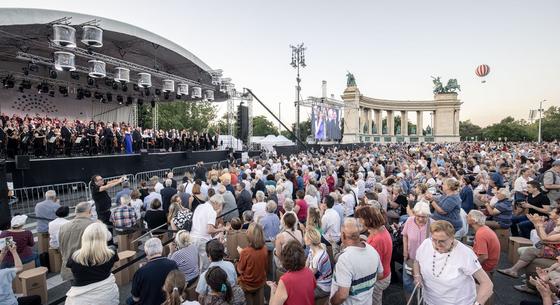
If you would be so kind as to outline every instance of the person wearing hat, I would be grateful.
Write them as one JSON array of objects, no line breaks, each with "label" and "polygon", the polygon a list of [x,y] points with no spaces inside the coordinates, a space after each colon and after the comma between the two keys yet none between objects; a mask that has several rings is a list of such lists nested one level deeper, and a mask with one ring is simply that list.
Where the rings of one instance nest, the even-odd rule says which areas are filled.
[{"label": "person wearing hat", "polygon": [[[34,241],[32,232],[23,228],[28,217],[25,215],[17,215],[12,218],[11,223],[11,228],[0,233],[0,239],[10,237],[16,246],[17,252],[23,263],[25,264],[35,260],[37,267],[39,264],[37,255],[33,251]],[[0,264],[1,268],[14,267],[14,258],[11,252],[8,252]]]},{"label": "person wearing hat", "polygon": [[556,159],[558,160],[553,161],[550,169],[544,173],[543,179],[543,183],[544,187],[548,192],[548,197],[553,208],[556,207],[556,200],[560,198],[560,159]]}]

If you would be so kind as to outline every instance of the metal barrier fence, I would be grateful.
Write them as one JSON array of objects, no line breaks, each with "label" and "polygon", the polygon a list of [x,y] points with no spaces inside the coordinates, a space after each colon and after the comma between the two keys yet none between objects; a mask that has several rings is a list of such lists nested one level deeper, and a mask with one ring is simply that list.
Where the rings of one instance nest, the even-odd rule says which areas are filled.
[{"label": "metal barrier fence", "polygon": [[61,205],[73,207],[80,202],[88,200],[91,198],[89,189],[85,182],[72,182],[70,183],[58,184],[39,186],[14,189],[14,196],[16,200],[12,205],[11,209],[13,214],[19,213],[22,214],[26,214],[33,213],[35,205],[39,202],[44,201],[45,193],[50,190],[54,190]]},{"label": "metal barrier fence", "polygon": [[136,185],[139,185],[142,180],[147,181],[154,176],[158,176],[160,182],[166,179],[169,172],[171,172],[171,169],[167,168],[165,169],[161,169],[152,171],[138,172],[134,177],[134,181]]}]

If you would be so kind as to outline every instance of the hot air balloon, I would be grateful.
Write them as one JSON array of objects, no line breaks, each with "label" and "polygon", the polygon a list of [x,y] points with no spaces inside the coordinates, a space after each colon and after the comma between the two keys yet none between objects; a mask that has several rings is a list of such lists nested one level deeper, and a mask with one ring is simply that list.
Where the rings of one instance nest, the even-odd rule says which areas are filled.
[{"label": "hot air balloon", "polygon": [[[484,64],[482,64],[477,67],[475,71],[476,75],[482,78],[483,78],[488,75],[490,71],[490,67],[488,65]],[[481,83],[485,83],[487,81],[484,79],[482,79]]]}]

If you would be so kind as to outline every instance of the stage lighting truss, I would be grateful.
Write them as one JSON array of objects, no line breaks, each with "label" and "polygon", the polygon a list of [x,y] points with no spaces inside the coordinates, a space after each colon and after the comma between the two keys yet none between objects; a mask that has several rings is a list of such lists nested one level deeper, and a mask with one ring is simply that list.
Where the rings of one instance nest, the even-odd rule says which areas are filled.
[{"label": "stage lighting truss", "polygon": [[[215,88],[211,85],[203,84],[196,81],[158,70],[116,58],[92,51],[84,48],[76,47],[73,51],[76,56],[91,59],[100,60],[111,66],[127,68],[131,71],[138,71],[138,72],[151,74],[151,76],[160,79],[167,79],[172,80],[177,83],[185,83],[191,86],[198,86],[204,89],[208,89],[212,90]],[[56,50],[65,50],[62,47],[53,43],[49,43],[49,48]]]},{"label": "stage lighting truss", "polygon": [[174,81],[172,80],[166,79],[162,81],[163,85],[162,86],[162,91],[165,92],[173,92],[175,90],[174,87]]},{"label": "stage lighting truss", "polygon": [[102,78],[106,76],[106,66],[105,62],[97,60],[89,60],[88,62],[91,64],[90,71],[88,74],[90,77],[97,78]]}]

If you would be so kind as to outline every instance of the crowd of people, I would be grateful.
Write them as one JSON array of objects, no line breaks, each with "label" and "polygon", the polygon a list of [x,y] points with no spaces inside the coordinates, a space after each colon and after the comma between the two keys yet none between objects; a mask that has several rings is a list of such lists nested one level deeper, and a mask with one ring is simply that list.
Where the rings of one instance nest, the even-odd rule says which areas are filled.
[{"label": "crowd of people", "polygon": [[[404,297],[408,300],[419,290],[427,305],[452,305],[493,304],[494,271],[513,277],[536,258],[551,258],[551,267],[539,270],[516,290],[541,294],[542,303],[521,302],[521,304],[559,304],[560,262],[560,146],[556,143],[470,143],[446,144],[398,144],[376,145],[348,150],[329,149],[317,154],[305,153],[289,156],[273,155],[220,169],[208,169],[200,165],[177,182],[171,174],[163,179],[155,177],[132,188],[124,178],[106,182],[97,174],[91,179],[94,204],[87,202],[77,203],[73,220],[67,221],[68,209],[57,204],[55,192],[47,192],[45,200],[37,204],[35,215],[44,220],[37,227],[39,232],[50,233],[50,247],[58,247],[63,259],[62,278],[72,280],[72,287],[67,294],[67,304],[117,304],[120,296],[111,270],[118,257],[111,245],[115,234],[132,234],[141,228],[173,240],[166,250],[165,238],[152,237],[142,244],[148,261],[134,274],[128,304],[265,304],[265,287],[271,291],[267,304],[382,304],[383,292],[391,283],[402,283]],[[2,274],[12,278],[21,262],[34,260],[33,241],[27,241],[28,232],[22,229],[25,216],[15,216],[11,228],[1,233],[0,237],[12,237],[16,245],[3,249]],[[523,248],[518,261],[510,268],[497,270],[501,252],[499,230],[510,230],[513,235],[530,237],[535,246]],[[106,192],[114,187],[122,188],[113,199]],[[189,297],[189,288],[196,291],[197,298]],[[9,294],[0,284],[0,295]]]},{"label": "crowd of people", "polygon": [[126,123],[85,121],[27,115],[23,117],[14,115],[10,117],[0,113],[0,157],[6,157],[12,159],[17,155],[31,155],[38,158],[60,156],[109,154],[116,153],[137,153],[142,149],[163,149],[167,151],[204,150],[216,149],[220,145],[218,135],[209,133],[206,131],[172,130],[155,130],[132,126]]}]

